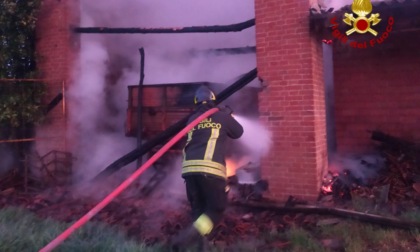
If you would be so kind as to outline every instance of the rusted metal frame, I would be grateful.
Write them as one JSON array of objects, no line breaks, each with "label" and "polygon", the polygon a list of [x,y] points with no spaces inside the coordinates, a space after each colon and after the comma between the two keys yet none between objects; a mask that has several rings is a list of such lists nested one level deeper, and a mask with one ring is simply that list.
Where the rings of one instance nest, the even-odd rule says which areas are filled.
[{"label": "rusted metal frame", "polygon": [[251,19],[244,22],[234,24],[226,25],[201,26],[183,27],[159,28],[121,28],[99,27],[76,27],[72,29],[76,33],[85,33],[108,34],[122,34],[126,33],[131,34],[154,34],[177,33],[208,33],[215,32],[213,33],[222,32],[238,32],[251,27],[255,25],[255,19]]},{"label": "rusted metal frame", "polygon": [[[163,143],[167,141],[184,127],[187,123],[190,114],[186,116],[174,124],[169,127],[164,131],[157,135],[153,138],[146,142],[141,146],[133,150],[116,160],[108,166],[93,179],[93,181],[97,181],[107,177],[118,170],[134,161],[148,152],[158,145]],[[233,94],[248,84],[256,78],[257,78],[257,70],[256,68],[243,75],[235,82],[221,92],[217,95],[216,104],[219,104],[225,100]]]}]

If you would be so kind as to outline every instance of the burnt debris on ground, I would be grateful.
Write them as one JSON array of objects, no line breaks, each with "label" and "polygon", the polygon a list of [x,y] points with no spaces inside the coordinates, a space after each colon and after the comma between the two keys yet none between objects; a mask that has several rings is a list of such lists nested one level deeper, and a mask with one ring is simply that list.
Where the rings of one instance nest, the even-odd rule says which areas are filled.
[{"label": "burnt debris on ground", "polygon": [[[420,145],[416,143],[391,136],[379,131],[372,131],[371,139],[377,143],[376,148],[375,156],[367,155],[356,157],[352,157],[351,163],[345,161],[340,163],[342,169],[336,170],[330,170],[325,177],[321,192],[320,199],[324,201],[333,201],[337,203],[351,200],[355,198],[363,198],[371,200],[375,204],[386,204],[395,206],[402,203],[415,206],[420,204]],[[356,164],[358,172],[351,168]],[[364,173],[364,177],[359,175]],[[369,174],[372,176],[365,176]]]}]

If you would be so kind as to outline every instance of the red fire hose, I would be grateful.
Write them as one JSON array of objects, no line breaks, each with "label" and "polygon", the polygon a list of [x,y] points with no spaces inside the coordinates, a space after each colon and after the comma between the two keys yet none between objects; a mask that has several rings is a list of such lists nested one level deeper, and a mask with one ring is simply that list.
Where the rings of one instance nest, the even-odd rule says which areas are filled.
[{"label": "red fire hose", "polygon": [[194,120],[176,135],[148,160],[140,167],[128,178],[122,183],[118,187],[87,213],[66,230],[39,251],[40,252],[47,252],[51,251],[59,245],[72,234],[75,230],[79,228],[87,222],[108,204],[131,184],[137,178],[155,162],[159,158],[167,151],[186,134],[191,129],[203,120],[209,116],[213,114],[219,110],[218,108],[212,108],[204,113]]}]

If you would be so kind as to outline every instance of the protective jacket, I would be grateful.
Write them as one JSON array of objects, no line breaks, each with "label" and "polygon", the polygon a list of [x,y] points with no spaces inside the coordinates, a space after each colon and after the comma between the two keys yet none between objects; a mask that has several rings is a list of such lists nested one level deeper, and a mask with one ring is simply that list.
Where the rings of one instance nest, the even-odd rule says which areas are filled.
[{"label": "protective jacket", "polygon": [[[243,134],[243,128],[226,110],[220,109],[222,110],[213,114],[209,117],[205,119],[189,131],[186,145],[184,149],[184,156],[182,172],[183,177],[193,174],[207,174],[212,175],[226,179],[225,155],[226,149],[226,141],[228,138],[237,139]],[[192,121],[205,111],[213,107],[211,103],[209,104],[203,104],[198,107],[196,111],[189,119],[189,123]]]}]

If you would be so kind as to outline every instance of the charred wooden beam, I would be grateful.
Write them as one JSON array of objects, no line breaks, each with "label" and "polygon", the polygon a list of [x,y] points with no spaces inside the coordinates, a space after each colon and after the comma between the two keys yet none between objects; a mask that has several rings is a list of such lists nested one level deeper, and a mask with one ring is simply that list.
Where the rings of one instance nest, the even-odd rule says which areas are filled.
[{"label": "charred wooden beam", "polygon": [[76,33],[85,33],[108,34],[156,34],[179,33],[206,33],[229,32],[238,32],[251,27],[255,25],[255,19],[251,19],[244,22],[234,24],[226,25],[202,26],[183,27],[161,28],[121,28],[99,27],[76,27],[72,29]]},{"label": "charred wooden beam", "polygon": [[249,54],[255,54],[256,52],[256,47],[254,46],[246,46],[244,47],[221,48],[212,48],[208,49],[198,50],[195,49],[188,52],[189,55],[194,57],[196,56],[205,55],[209,54],[217,56],[228,55]]},{"label": "charred wooden beam", "polygon": [[26,138],[24,139],[12,139],[4,140],[0,140],[0,143],[12,143],[27,142],[32,142],[40,139],[38,138]]},{"label": "charred wooden beam", "polygon": [[246,46],[248,47],[242,47],[228,48],[224,48],[210,49],[206,51],[208,52],[218,54],[244,54],[255,53],[256,51],[256,47],[254,46]]},{"label": "charred wooden beam", "polygon": [[[139,50],[140,56],[140,78],[138,86],[137,101],[138,101],[137,108],[137,135],[136,133],[137,141],[137,147],[140,147],[142,142],[142,129],[141,125],[143,125],[143,121],[142,114],[143,106],[142,102],[143,98],[143,89],[144,79],[145,55],[144,48],[140,48]],[[141,158],[139,158],[137,164],[139,167],[142,163]]]},{"label": "charred wooden beam", "polygon": [[[185,127],[188,121],[189,115],[188,115],[162,132],[139,147],[135,149],[113,162],[95,177],[94,177],[93,181],[98,181],[108,176],[134,161],[138,158],[147,153],[151,150],[156,146],[164,143],[181,130]],[[216,104],[219,104],[252,81],[257,77],[257,70],[256,68],[245,74],[239,79],[221,92],[216,96]]]},{"label": "charred wooden beam", "polygon": [[392,136],[384,133],[380,131],[372,131],[371,139],[377,141],[381,142],[390,146],[396,147],[405,150],[411,150],[420,151],[420,147],[419,144]]},{"label": "charred wooden beam", "polygon": [[60,93],[52,99],[50,103],[46,106],[44,114],[46,115],[55,107],[59,104],[59,102],[63,100],[63,95],[64,94]]},{"label": "charred wooden beam", "polygon": [[307,205],[288,207],[276,202],[263,202],[241,201],[235,201],[230,204],[234,206],[257,208],[255,209],[261,209],[274,211],[282,213],[296,213],[313,214],[328,215],[332,215],[340,217],[352,219],[382,226],[409,230],[414,229],[420,229],[420,222],[413,222],[402,220],[395,218],[384,217],[382,216],[343,209],[337,208],[330,208]]},{"label": "charred wooden beam", "polygon": [[47,80],[41,79],[6,79],[8,78],[4,79],[5,78],[1,79],[0,78],[0,83],[17,82],[44,82]]}]

